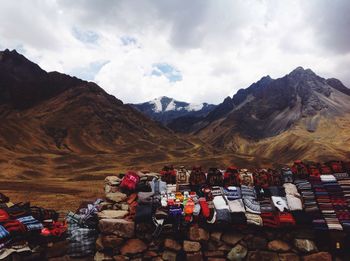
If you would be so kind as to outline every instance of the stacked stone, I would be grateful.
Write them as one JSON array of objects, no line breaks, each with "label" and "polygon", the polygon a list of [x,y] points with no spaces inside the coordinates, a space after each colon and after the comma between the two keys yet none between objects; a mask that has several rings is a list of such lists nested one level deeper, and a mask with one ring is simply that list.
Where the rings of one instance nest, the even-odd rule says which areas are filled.
[{"label": "stacked stone", "polygon": [[95,260],[116,260],[120,255],[123,256],[137,252],[141,252],[146,249],[146,245],[138,239],[134,239],[135,233],[135,226],[133,220],[133,216],[135,212],[137,194],[126,195],[119,190],[120,178],[116,176],[109,176],[105,178],[105,195],[106,201],[101,204],[101,211],[98,213],[100,234],[96,242],[96,251]]}]

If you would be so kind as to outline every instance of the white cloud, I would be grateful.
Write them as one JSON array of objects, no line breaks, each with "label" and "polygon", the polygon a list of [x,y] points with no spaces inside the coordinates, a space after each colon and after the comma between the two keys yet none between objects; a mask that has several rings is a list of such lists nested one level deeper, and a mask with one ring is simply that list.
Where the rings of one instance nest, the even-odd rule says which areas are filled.
[{"label": "white cloud", "polygon": [[[0,47],[5,48],[18,48],[29,58],[48,71],[55,70],[94,80],[107,91],[125,102],[140,102],[164,95],[189,102],[203,102],[220,103],[227,95],[233,95],[238,89],[247,87],[253,82],[268,74],[275,78],[282,76],[298,66],[309,67],[322,76],[338,78],[350,87],[348,70],[350,63],[350,38],[347,32],[349,25],[348,13],[350,6],[349,1],[331,1],[323,0],[306,2],[299,0],[288,1],[268,0],[223,0],[219,1],[209,0],[180,1],[146,0],[96,1],[92,0],[60,1],[12,1],[0,0]],[[151,74],[155,64],[168,64],[182,77],[177,81],[169,81],[169,74]]]}]

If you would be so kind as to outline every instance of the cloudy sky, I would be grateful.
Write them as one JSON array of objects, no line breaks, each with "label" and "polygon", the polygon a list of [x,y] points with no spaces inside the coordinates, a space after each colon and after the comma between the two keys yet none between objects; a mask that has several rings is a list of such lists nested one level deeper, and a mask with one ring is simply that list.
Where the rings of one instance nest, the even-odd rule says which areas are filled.
[{"label": "cloudy sky", "polygon": [[267,74],[274,78],[283,76],[298,66],[310,68],[323,77],[337,77],[350,87],[350,0],[292,0],[288,1],[270,0],[139,0],[114,1],[110,0],[40,0],[24,1],[0,0],[0,48],[16,49],[48,71],[58,71],[96,82],[107,91],[126,102],[141,102],[164,95],[191,102],[204,102],[219,103],[228,95],[233,95],[238,89],[246,87]]}]

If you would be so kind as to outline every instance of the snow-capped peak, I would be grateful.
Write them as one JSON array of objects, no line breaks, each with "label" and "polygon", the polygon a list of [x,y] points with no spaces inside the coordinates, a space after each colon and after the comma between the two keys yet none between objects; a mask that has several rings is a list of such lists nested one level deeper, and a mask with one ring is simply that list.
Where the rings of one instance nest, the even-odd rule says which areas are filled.
[{"label": "snow-capped peak", "polygon": [[189,105],[184,108],[188,111],[198,111],[202,109],[204,105],[203,103],[199,104],[190,103]]},{"label": "snow-capped peak", "polygon": [[156,112],[162,112],[163,110],[162,102],[161,101],[163,97],[158,97],[160,98],[156,98],[148,103],[153,104],[154,104],[154,108],[153,111]]}]

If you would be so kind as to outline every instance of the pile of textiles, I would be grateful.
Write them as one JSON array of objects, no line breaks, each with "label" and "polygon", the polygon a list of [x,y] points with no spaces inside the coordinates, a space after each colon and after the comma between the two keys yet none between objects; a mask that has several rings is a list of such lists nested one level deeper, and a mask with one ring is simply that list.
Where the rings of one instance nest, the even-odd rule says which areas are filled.
[{"label": "pile of textiles", "polygon": [[68,224],[67,239],[69,243],[68,255],[72,257],[80,257],[91,256],[95,254],[95,243],[98,236],[98,228],[97,230],[98,223],[97,212],[98,214],[100,203],[103,201],[99,199],[96,201],[78,209],[76,213],[70,212],[66,215],[66,220]]},{"label": "pile of textiles", "polygon": [[63,240],[65,239],[65,235],[67,228],[65,224],[57,221],[59,214],[55,211],[33,206],[31,208],[30,203],[21,203],[15,204],[11,203],[8,197],[0,193],[0,260],[10,255],[15,252],[32,252],[32,247],[45,243],[54,241]]},{"label": "pile of textiles", "polygon": [[321,180],[327,192],[329,193],[334,213],[333,212],[331,217],[326,218],[326,220],[328,227],[333,229],[340,230],[349,230],[350,221],[350,217],[346,200],[344,197],[344,194],[334,175],[321,175]]},{"label": "pile of textiles", "polygon": [[256,169],[252,171],[235,167],[230,167],[223,171],[217,168],[210,168],[207,174],[201,167],[194,167],[190,173],[184,166],[179,169],[172,167],[165,167],[160,174],[148,179],[140,174],[140,183],[142,179],[149,184],[150,191],[141,191],[137,188],[130,193],[138,192],[138,202],[135,219],[136,223],[154,221],[154,216],[162,216],[163,223],[174,222],[177,229],[190,222],[225,223],[225,224],[266,226],[276,228],[288,226],[312,226],[316,229],[327,230],[336,230],[345,229],[350,222],[347,199],[350,199],[350,177],[345,173],[334,173],[334,177],[339,177],[339,181],[334,179],[328,180],[324,173],[334,171],[326,164],[306,164],[297,160],[291,168],[285,167],[280,171],[269,169]]}]

